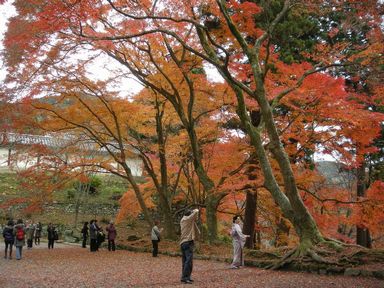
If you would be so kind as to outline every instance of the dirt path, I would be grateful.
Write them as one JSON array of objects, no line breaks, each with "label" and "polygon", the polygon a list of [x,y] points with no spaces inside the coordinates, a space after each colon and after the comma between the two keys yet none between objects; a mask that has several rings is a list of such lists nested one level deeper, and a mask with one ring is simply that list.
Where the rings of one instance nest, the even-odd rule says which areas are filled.
[{"label": "dirt path", "polygon": [[197,260],[194,261],[194,270],[192,276],[195,281],[193,285],[180,285],[180,273],[181,259],[177,257],[169,257],[161,255],[157,258],[153,258],[149,253],[136,253],[125,251],[110,252],[103,250],[93,253],[79,247],[61,244],[52,250],[47,250],[47,243],[42,243],[41,247],[35,247],[30,250],[24,249],[23,259],[18,261],[14,259],[3,259],[4,246],[1,242],[0,247],[2,255],[0,259],[0,288],[55,287],[71,287],[75,288],[88,287],[180,287],[186,286],[195,287],[255,287],[260,288],[265,287],[272,288],[279,287],[284,288],[315,287],[324,288],[328,287],[363,288],[384,288],[384,280],[371,278],[336,276],[324,276],[312,274],[264,270],[255,268],[245,268],[237,270],[230,270],[227,263]]}]

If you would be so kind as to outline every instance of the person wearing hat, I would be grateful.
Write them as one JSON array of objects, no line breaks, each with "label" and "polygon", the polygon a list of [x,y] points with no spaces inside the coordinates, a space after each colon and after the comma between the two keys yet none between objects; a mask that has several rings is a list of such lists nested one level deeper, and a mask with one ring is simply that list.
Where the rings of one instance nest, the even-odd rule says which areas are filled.
[{"label": "person wearing hat", "polygon": [[200,233],[196,223],[197,217],[198,219],[199,209],[192,210],[186,210],[180,222],[181,232],[181,237],[180,244],[182,255],[182,271],[181,282],[185,284],[192,284],[193,280],[191,279],[191,275],[193,267],[193,257],[194,241]]}]

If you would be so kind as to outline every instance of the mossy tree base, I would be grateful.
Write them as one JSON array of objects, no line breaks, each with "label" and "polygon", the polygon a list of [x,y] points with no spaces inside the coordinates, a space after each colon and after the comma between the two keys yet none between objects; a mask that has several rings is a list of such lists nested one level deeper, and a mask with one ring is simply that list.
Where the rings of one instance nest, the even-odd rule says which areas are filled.
[{"label": "mossy tree base", "polygon": [[275,270],[279,269],[283,269],[299,271],[317,272],[321,274],[337,274],[344,273],[347,269],[365,265],[384,263],[384,250],[367,249],[360,246],[347,244],[331,239],[324,239],[323,241],[315,245],[302,244],[287,253],[282,257],[266,267],[266,268]]}]

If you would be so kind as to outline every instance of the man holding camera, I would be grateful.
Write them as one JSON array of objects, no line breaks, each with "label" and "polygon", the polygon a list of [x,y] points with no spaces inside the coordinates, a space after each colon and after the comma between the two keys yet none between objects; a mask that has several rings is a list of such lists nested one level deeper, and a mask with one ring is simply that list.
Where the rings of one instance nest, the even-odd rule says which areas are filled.
[{"label": "man holding camera", "polygon": [[191,279],[191,275],[193,267],[193,257],[194,241],[196,237],[200,234],[200,232],[197,226],[196,222],[199,213],[199,209],[189,210],[188,208],[185,212],[180,222],[181,230],[181,239],[180,243],[182,255],[182,273],[181,282],[187,284],[192,284],[193,280]]}]

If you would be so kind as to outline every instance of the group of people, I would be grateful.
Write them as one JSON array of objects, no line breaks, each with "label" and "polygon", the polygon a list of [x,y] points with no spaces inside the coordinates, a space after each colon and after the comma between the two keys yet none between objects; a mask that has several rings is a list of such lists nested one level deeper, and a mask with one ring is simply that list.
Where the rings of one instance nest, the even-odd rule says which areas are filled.
[{"label": "group of people", "polygon": [[[4,258],[12,259],[12,254],[13,246],[15,246],[16,254],[16,259],[19,260],[22,258],[22,250],[27,242],[27,248],[30,249],[33,247],[33,243],[36,245],[40,245],[40,240],[42,233],[42,226],[41,222],[35,223],[28,221],[24,224],[23,219],[18,219],[16,223],[12,220],[8,220],[7,224],[3,230],[3,236],[5,244],[5,253]],[[54,226],[50,222],[47,229],[48,247],[49,249],[53,249],[55,240],[58,240],[58,234]]]},{"label": "group of people", "polygon": [[[193,252],[196,238],[200,235],[200,230],[199,230],[196,222],[199,214],[199,209],[189,210],[189,209],[185,211],[180,223],[181,234],[180,242],[180,246],[182,254],[182,265],[181,282],[184,284],[192,284],[193,280],[191,277],[193,266]],[[239,216],[234,216],[232,227],[230,234],[233,241],[233,259],[230,268],[237,269],[244,265],[243,250],[246,240],[251,235],[246,235],[242,233],[241,220]],[[155,221],[155,225],[152,229],[151,236],[153,247],[153,256],[156,257],[158,253],[158,243],[160,240],[160,233],[162,229],[158,228],[159,221]]]},{"label": "group of people", "polygon": [[[42,230],[42,226],[40,222],[35,224],[31,223],[24,224],[20,218],[15,225],[10,219],[3,230],[3,234],[5,245],[5,254],[4,258],[12,259],[12,248],[14,244],[16,248],[16,259],[21,259],[22,255],[22,249],[25,244],[26,237],[27,239],[28,248],[32,248],[33,240],[35,245],[39,245]],[[199,214],[199,209],[189,210],[185,211],[180,223],[181,236],[180,241],[180,246],[182,254],[182,265],[181,282],[185,284],[193,284],[191,277],[193,266],[193,258],[194,242],[200,233],[196,222]],[[246,238],[251,236],[242,233],[240,216],[234,216],[232,227],[230,234],[233,241],[233,260],[231,264],[231,269],[237,269],[244,264],[243,250]],[[102,227],[98,225],[98,221],[94,219],[89,222],[85,222],[81,231],[83,240],[82,247],[86,248],[87,241],[89,235],[90,243],[90,251],[95,252],[99,250],[101,243],[105,241],[105,235]],[[159,222],[157,219],[151,231],[151,237],[153,248],[152,254],[154,258],[158,256],[158,243],[160,242],[162,229],[158,229]],[[109,251],[115,251],[116,248],[115,241],[117,234],[113,221],[111,221],[106,228]],[[54,241],[59,239],[55,228],[50,222],[47,229],[48,243],[48,248],[53,249],[54,245]]]},{"label": "group of people", "polygon": [[[100,246],[105,240],[106,237],[102,227],[97,224],[98,220],[94,219],[89,222],[85,222],[81,231],[82,237],[82,247],[86,249],[86,245],[89,235],[90,243],[90,251],[95,252],[99,250]],[[117,234],[117,232],[113,221],[110,221],[106,228],[108,244],[108,251],[115,251],[116,249],[115,241]]]}]

